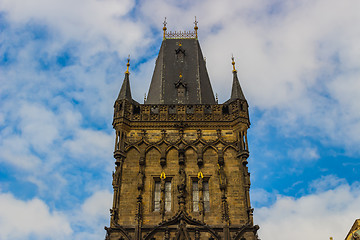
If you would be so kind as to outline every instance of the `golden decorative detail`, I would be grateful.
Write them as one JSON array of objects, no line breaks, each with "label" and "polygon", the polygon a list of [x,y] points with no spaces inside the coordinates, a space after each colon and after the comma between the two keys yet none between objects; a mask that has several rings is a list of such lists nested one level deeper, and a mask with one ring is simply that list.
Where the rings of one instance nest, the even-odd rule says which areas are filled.
[{"label": "golden decorative detail", "polygon": [[160,176],[161,179],[166,179],[166,177],[165,172],[162,172]]},{"label": "golden decorative detail", "polygon": [[[198,28],[197,24],[198,22],[196,19],[196,15],[195,17],[195,23],[194,21],[195,26],[194,29],[195,31],[178,31],[171,32],[173,31],[167,32],[166,31],[167,29],[166,24],[167,26],[166,17],[165,18],[165,19],[163,23],[164,27],[163,28],[163,39],[195,39],[193,38],[197,39],[198,37],[197,32]],[[180,41],[179,46],[181,46],[181,42]]]},{"label": "golden decorative detail", "polygon": [[129,64],[130,60],[130,55],[128,55],[127,64],[127,69],[125,73],[128,74],[129,74],[129,70],[130,62]]},{"label": "golden decorative detail", "polygon": [[197,25],[198,21],[196,19],[196,15],[195,18],[195,22],[194,20],[195,27],[194,25],[195,35],[196,40],[198,37],[197,33],[198,27]]},{"label": "golden decorative detail", "polygon": [[182,78],[182,73],[180,73],[179,76],[179,78]]},{"label": "golden decorative detail", "polygon": [[197,179],[202,179],[204,177],[202,172],[200,170],[197,177],[199,178]]},{"label": "golden decorative detail", "polygon": [[167,28],[166,27],[167,23],[166,20],[166,16],[165,19],[163,23],[164,26],[163,29],[164,34],[163,32],[163,38],[165,39],[166,32]]},{"label": "golden decorative detail", "polygon": [[232,59],[233,71],[231,72],[236,73],[237,71],[235,68],[235,63],[233,55],[232,54]]}]

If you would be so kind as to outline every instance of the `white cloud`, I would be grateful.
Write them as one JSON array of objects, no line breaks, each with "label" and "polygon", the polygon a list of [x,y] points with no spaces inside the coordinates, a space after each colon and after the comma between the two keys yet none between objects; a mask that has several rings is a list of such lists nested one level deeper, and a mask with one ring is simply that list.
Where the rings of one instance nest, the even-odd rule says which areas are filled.
[{"label": "white cloud", "polygon": [[81,208],[82,214],[87,215],[86,219],[90,221],[92,219],[101,218],[105,218],[105,219],[109,218],[109,209],[111,208],[112,198],[112,193],[106,190],[96,192],[84,202]]},{"label": "white cloud", "polygon": [[276,195],[277,195],[276,191],[271,193],[266,191],[266,190],[259,188],[253,188],[255,189],[251,189],[251,202],[253,206],[257,208],[258,207],[271,205],[276,199]]},{"label": "white cloud", "polygon": [[41,161],[38,157],[33,155],[30,151],[30,147],[29,142],[19,136],[9,136],[8,138],[0,140],[1,145],[0,146],[0,162],[4,162],[15,166],[21,169],[33,170],[40,165]]},{"label": "white cloud", "polygon": [[346,185],[346,180],[338,177],[334,175],[328,175],[324,176],[321,176],[321,178],[317,179],[312,182],[311,182],[309,186],[310,190],[314,190],[317,192],[322,192],[327,191],[333,189],[342,185]]},{"label": "white cloud", "polygon": [[72,140],[65,141],[63,147],[68,150],[68,153],[72,156],[78,159],[85,158],[84,161],[86,161],[86,158],[96,158],[98,159],[105,158],[111,154],[114,145],[113,136],[105,133],[102,131],[98,131],[87,129],[77,129],[74,135],[74,139]]},{"label": "white cloud", "polygon": [[[336,184],[336,187],[312,194],[307,195],[297,199],[292,197],[278,195],[276,202],[272,206],[256,209],[255,214],[255,223],[260,225],[259,235],[261,239],[275,239],[279,240],[292,239],[296,240],[311,239],[328,239],[333,236],[335,240],[344,239],[351,227],[353,223],[360,215],[360,210],[358,206],[360,199],[360,186],[357,182],[350,186],[346,182],[340,185]],[[319,179],[318,184],[322,181],[329,182],[325,179]]]},{"label": "white cloud", "polygon": [[[72,217],[72,223],[75,228],[81,229],[73,234],[73,239],[82,240],[90,240],[103,239],[106,233],[103,227],[105,226],[109,226],[110,216],[109,209],[111,208],[112,198],[112,193],[106,190],[95,191],[89,198],[87,198],[81,206],[78,211],[76,211],[69,213]],[[85,227],[86,231],[83,230]]]},{"label": "white cloud", "polygon": [[26,239],[32,237],[39,239],[68,239],[72,232],[68,219],[61,213],[54,211],[50,211],[48,206],[41,200],[36,198],[28,201],[24,201],[17,199],[12,195],[7,193],[0,193],[0,239],[7,240]]},{"label": "white cloud", "polygon": [[131,46],[134,52],[136,47],[140,42],[147,42],[145,35],[147,29],[131,20],[126,16],[134,7],[135,1],[131,0],[104,0],[100,1],[94,0],[78,0],[74,1],[68,0],[60,1],[54,0],[50,1],[42,0],[35,0],[24,2],[20,0],[1,0],[2,11],[6,11],[10,20],[14,23],[22,24],[30,21],[34,21],[48,26],[53,29],[57,37],[57,41],[79,40],[83,42],[91,43],[87,52],[93,54],[97,52],[108,48],[107,44],[109,44],[123,54],[127,54],[126,49],[119,47],[122,45]]},{"label": "white cloud", "polygon": [[316,147],[305,147],[303,148],[299,147],[301,148],[291,149],[288,152],[289,159],[290,158],[303,163],[312,162],[317,160],[321,157],[320,156]]},{"label": "white cloud", "polygon": [[40,151],[42,152],[47,151],[54,141],[59,135],[57,123],[57,119],[54,113],[46,109],[42,106],[37,106],[33,104],[25,104],[20,107],[19,112],[20,117],[21,121],[18,126],[22,136],[29,141],[36,151]]},{"label": "white cloud", "polygon": [[109,224],[109,210],[111,207],[112,197],[112,193],[106,190],[101,190],[94,193],[82,203],[78,210],[72,210],[67,212],[51,211],[47,205],[41,200],[36,198],[29,200],[22,200],[15,198],[12,194],[6,193],[0,193],[0,239],[4,240],[31,239],[51,239],[55,240],[68,239],[75,239],[79,240],[86,239],[100,239],[104,238],[105,234],[104,226]]}]

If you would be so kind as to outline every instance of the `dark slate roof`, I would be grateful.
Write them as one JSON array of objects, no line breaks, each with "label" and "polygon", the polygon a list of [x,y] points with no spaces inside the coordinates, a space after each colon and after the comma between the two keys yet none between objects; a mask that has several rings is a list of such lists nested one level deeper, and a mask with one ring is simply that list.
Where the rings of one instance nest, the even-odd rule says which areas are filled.
[{"label": "dark slate roof", "polygon": [[230,99],[227,101],[229,102],[237,99],[246,100],[240,85],[237,74],[236,70],[234,70],[233,73],[233,81],[231,95]]},{"label": "dark slate roof", "polygon": [[126,99],[130,101],[132,101],[131,91],[130,86],[129,77],[129,73],[125,73],[125,75],[123,83],[118,96],[117,100],[122,100]]},{"label": "dark slate roof", "polygon": [[[194,38],[195,39],[164,39],[160,49],[149,90],[146,104],[152,104],[215,104],[214,96],[207,71],[205,63],[198,40]],[[182,99],[178,99],[178,88],[185,88],[185,95]]]}]

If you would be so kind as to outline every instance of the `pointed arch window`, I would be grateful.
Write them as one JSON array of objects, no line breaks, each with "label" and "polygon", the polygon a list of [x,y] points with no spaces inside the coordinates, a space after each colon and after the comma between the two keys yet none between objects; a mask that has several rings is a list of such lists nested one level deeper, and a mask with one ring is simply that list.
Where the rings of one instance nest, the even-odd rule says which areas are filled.
[{"label": "pointed arch window", "polygon": [[210,210],[210,205],[209,184],[209,178],[203,178],[202,180],[195,178],[193,178],[192,183],[192,207],[194,212],[204,212],[202,211],[209,212]]},{"label": "pointed arch window", "polygon": [[154,183],[153,202],[153,211],[162,211],[163,208],[165,212],[170,212],[172,208],[171,180],[172,179],[167,177],[166,179],[162,179],[158,178],[154,179]]}]

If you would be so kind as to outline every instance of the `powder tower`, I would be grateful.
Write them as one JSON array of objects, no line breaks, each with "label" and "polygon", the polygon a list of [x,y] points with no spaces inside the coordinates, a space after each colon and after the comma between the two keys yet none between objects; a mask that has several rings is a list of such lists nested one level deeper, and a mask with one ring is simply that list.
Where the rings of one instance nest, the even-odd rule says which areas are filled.
[{"label": "powder tower", "polygon": [[253,240],[257,239],[258,226],[253,224],[253,211],[251,207],[249,194],[250,184],[250,176],[247,166],[247,159],[249,155],[246,130],[250,127],[248,105],[238,80],[234,59],[232,59],[233,71],[233,81],[230,99],[221,105],[215,99],[198,39],[197,33],[198,29],[196,19],[194,31],[176,32],[167,32],[165,21],[163,39],[153,74],[147,98],[143,105],[132,99],[129,78],[129,58],[124,80],[114,107],[113,126],[116,132],[114,156],[115,160],[115,170],[113,174],[113,187],[114,191],[110,227],[105,227],[107,240],[123,239],[128,240],[179,239],[183,240],[216,239]]}]

